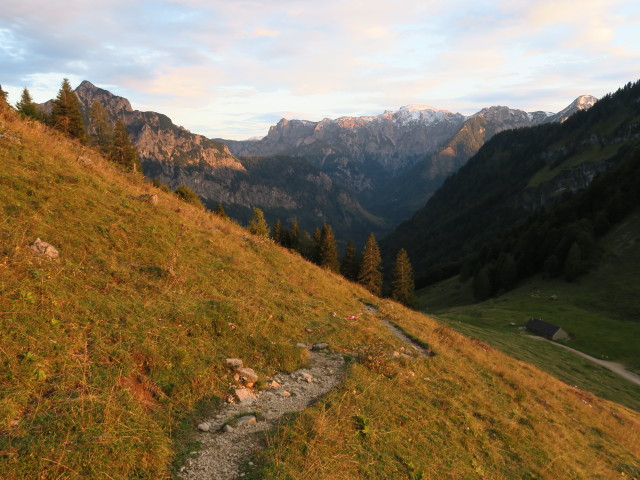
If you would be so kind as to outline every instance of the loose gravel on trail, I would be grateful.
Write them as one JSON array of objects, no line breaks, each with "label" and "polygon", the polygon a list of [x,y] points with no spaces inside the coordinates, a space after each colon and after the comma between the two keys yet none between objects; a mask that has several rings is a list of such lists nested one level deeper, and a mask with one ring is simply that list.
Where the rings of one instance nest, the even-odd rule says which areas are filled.
[{"label": "loose gravel on trail", "polygon": [[[180,477],[185,480],[229,480],[240,478],[239,465],[260,447],[260,433],[272,428],[282,416],[288,413],[302,410],[315,400],[323,396],[342,382],[346,362],[341,355],[329,353],[311,351],[309,366],[289,374],[276,374],[273,378],[277,383],[276,388],[270,388],[257,393],[257,398],[248,404],[229,403],[215,413],[214,417],[203,420],[200,427],[209,431],[199,431],[196,438],[203,445],[196,457],[188,459],[180,473]],[[238,420],[243,414],[252,415],[241,420],[242,425],[238,425]]]}]

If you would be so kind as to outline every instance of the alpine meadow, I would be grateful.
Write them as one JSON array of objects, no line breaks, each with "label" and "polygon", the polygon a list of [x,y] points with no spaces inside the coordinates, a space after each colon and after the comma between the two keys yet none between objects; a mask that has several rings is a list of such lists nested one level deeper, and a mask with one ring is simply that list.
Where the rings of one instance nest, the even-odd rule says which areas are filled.
[{"label": "alpine meadow", "polygon": [[53,2],[30,0],[2,4],[0,23],[0,480],[640,480],[640,78],[640,5],[620,0],[455,1],[380,0],[264,1]]}]

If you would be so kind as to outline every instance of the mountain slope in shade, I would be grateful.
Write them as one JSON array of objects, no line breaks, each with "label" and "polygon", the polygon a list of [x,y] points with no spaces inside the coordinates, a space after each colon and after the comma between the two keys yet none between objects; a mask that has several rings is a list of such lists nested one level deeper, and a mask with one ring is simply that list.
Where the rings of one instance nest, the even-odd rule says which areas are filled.
[{"label": "mountain slope in shade", "polygon": [[[587,187],[596,175],[616,164],[628,148],[635,148],[638,137],[640,84],[630,85],[596,103],[592,108],[574,115],[562,123],[547,123],[531,128],[503,132],[493,137],[459,170],[447,180],[426,205],[381,242],[381,247],[389,262],[398,248],[406,248],[415,266],[418,277],[431,277],[441,266],[449,264],[457,265],[489,238],[496,236],[517,221],[558,198],[566,191],[575,191]],[[575,102],[576,107],[591,104],[588,98],[583,103],[579,100]]]}]

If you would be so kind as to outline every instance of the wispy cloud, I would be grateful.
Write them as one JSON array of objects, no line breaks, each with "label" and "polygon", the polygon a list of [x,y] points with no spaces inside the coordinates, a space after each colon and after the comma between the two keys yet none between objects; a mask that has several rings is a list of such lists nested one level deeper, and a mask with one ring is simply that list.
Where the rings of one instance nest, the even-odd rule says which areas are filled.
[{"label": "wispy cloud", "polygon": [[25,0],[4,5],[0,17],[0,82],[15,102],[22,86],[28,86],[39,102],[54,96],[64,75],[76,83],[85,78],[130,99],[135,107],[161,111],[186,127],[211,136],[235,138],[264,135],[273,119],[289,115],[312,119],[350,114],[371,114],[409,103],[426,103],[471,114],[491,102],[527,109],[559,110],[581,93],[601,95],[637,78],[640,61],[640,6],[626,0],[451,0],[447,2],[432,0],[325,0],[320,4],[303,0],[233,0],[105,0],[99,3],[71,0],[62,7],[46,0]]}]

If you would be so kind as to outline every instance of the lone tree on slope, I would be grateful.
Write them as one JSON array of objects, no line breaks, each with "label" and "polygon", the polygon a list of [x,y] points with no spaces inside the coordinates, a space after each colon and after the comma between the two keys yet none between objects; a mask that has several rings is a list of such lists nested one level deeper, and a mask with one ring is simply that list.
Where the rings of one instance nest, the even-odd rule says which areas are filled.
[{"label": "lone tree on slope", "polygon": [[53,102],[52,115],[52,123],[54,128],[71,137],[79,140],[83,143],[86,143],[86,133],[84,124],[80,109],[80,103],[76,94],[72,89],[68,79],[65,78],[56,98]]},{"label": "lone tree on slope", "polygon": [[380,250],[376,241],[373,233],[371,233],[366,242],[363,253],[363,258],[358,278],[358,282],[374,294],[379,296],[381,292],[383,280]]},{"label": "lone tree on slope", "polygon": [[253,216],[248,224],[248,228],[249,232],[255,235],[263,237],[268,237],[270,232],[262,210],[254,206],[253,211]]},{"label": "lone tree on slope", "polygon": [[413,307],[415,303],[415,287],[411,263],[408,255],[405,249],[403,247],[397,254],[395,263],[392,295],[393,299],[407,306]]}]

